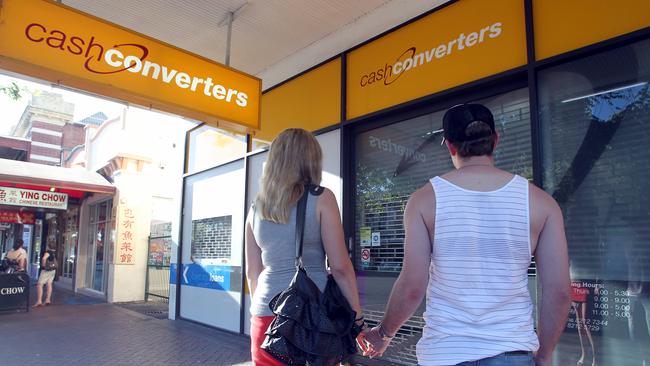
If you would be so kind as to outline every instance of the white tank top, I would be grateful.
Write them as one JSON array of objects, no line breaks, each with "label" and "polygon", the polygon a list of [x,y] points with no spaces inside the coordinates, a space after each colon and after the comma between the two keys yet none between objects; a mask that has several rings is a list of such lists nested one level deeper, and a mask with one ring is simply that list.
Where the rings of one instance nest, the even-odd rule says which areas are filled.
[{"label": "white tank top", "polygon": [[539,344],[533,322],[533,307],[529,292],[527,271],[531,261],[528,188],[528,180],[516,175],[511,181],[498,190],[487,192],[466,190],[438,177],[431,179],[436,198],[435,233],[429,275],[429,280],[424,318],[426,323],[421,340],[417,343],[417,357],[420,365],[451,365],[486,358],[510,351],[537,351]]}]

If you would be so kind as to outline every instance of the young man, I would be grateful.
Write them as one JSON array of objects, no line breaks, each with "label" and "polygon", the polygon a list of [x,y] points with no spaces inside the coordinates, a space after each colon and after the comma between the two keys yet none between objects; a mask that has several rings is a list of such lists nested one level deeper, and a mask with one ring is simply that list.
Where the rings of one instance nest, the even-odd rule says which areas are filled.
[{"label": "young man", "polygon": [[[384,318],[379,325],[369,331],[366,338],[372,348],[365,354],[372,357],[383,354],[396,332],[418,307],[426,293],[427,299],[423,335],[416,348],[419,365],[475,365],[471,361],[481,360],[480,365],[550,365],[552,352],[564,328],[570,304],[570,284],[566,241],[561,210],[552,197],[523,178],[496,168],[492,155],[498,141],[492,114],[484,105],[464,104],[450,108],[443,118],[444,139],[456,170],[434,178],[411,196],[404,212],[405,235],[403,268],[393,288]],[[533,307],[528,288],[527,270],[530,264],[531,254],[535,255],[541,295],[538,330],[534,332]]]}]

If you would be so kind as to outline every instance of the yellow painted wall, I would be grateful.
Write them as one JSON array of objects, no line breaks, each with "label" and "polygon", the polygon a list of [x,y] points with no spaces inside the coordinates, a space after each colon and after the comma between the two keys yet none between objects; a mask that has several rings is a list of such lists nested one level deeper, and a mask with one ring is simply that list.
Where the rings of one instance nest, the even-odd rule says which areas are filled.
[{"label": "yellow painted wall", "polygon": [[613,2],[609,0],[533,0],[535,43],[536,59],[543,59],[586,46],[650,26],[650,0],[622,0]]},{"label": "yellow painted wall", "polygon": [[327,127],[340,122],[341,86],[341,59],[336,59],[263,94],[261,105],[262,109],[261,128],[253,137],[259,142],[270,143],[284,128],[297,127],[312,131]]}]

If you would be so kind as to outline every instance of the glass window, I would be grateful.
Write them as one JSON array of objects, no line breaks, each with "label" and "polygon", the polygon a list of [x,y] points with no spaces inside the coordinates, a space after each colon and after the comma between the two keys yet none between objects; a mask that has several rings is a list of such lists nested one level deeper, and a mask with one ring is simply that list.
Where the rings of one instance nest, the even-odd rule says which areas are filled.
[{"label": "glass window", "polygon": [[188,163],[188,173],[201,171],[233,160],[242,157],[246,152],[246,135],[237,134],[213,127],[205,125],[190,132]]},{"label": "glass window", "polygon": [[251,151],[254,151],[260,149],[269,149],[272,141],[268,141],[255,138],[252,139],[252,144]]},{"label": "glass window", "polygon": [[[454,169],[446,147],[442,144],[442,121],[444,110],[362,133],[356,136],[356,245],[370,248],[370,260],[361,261],[361,256],[357,256],[357,268],[368,271],[398,273],[401,269],[403,254],[403,210],[410,194],[423,185],[432,177]],[[521,89],[503,95],[480,101],[492,110],[500,137],[500,145],[495,154],[496,166],[532,179],[532,169],[528,90]],[[379,237],[372,241],[372,233],[379,233]]]},{"label": "glass window", "polygon": [[650,175],[648,171],[650,135],[650,39],[539,72],[541,133],[543,141],[544,187],[560,204],[564,212],[569,249],[573,294],[569,319],[555,356],[555,365],[567,365],[582,361],[587,365],[650,365],[650,194]]},{"label": "glass window", "polygon": [[[380,320],[394,282],[402,266],[404,229],[403,224],[403,211],[409,196],[433,177],[454,169],[447,148],[441,144],[443,110],[387,126],[360,133],[355,138],[356,159],[355,186],[356,191],[355,214],[355,266],[357,271],[365,271],[366,275],[358,277],[359,289],[365,316],[371,324]],[[492,110],[500,137],[500,145],[495,152],[496,165],[532,180],[532,157],[528,89],[520,89],[480,101]],[[412,318],[401,328],[393,342],[394,346],[384,354],[384,359],[397,364],[417,364],[415,356],[415,344],[420,337],[424,321],[421,315],[425,306],[421,306]],[[532,276],[529,286],[534,295],[535,282]]]}]

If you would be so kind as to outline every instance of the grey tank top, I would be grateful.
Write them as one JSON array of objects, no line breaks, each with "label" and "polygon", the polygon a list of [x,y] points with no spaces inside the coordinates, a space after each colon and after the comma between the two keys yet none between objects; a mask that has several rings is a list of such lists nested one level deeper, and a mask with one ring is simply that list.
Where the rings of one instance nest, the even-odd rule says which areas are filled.
[{"label": "grey tank top", "polygon": [[[262,261],[264,268],[259,277],[250,308],[251,315],[258,316],[269,316],[273,315],[268,305],[270,300],[277,294],[287,288],[296,271],[295,262],[295,232],[296,208],[294,205],[287,224],[279,224],[261,219],[257,210],[255,213],[252,226],[255,239],[261,250]],[[327,274],[325,264],[325,253],[321,238],[320,223],[316,213],[316,205],[318,197],[310,194],[307,201],[303,247],[303,263],[308,275],[322,292],[327,282]]]}]

